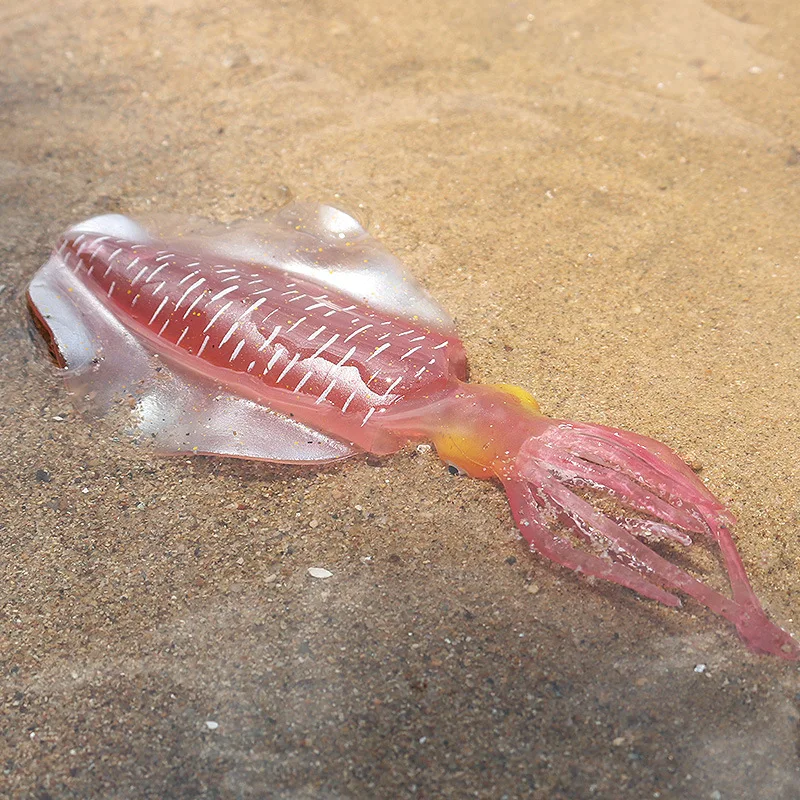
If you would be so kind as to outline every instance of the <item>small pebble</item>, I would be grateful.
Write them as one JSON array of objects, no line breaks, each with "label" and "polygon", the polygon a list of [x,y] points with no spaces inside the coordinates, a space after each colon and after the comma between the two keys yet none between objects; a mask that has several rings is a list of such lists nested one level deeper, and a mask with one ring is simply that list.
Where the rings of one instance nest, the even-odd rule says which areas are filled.
[{"label": "small pebble", "polygon": [[332,577],[333,573],[328,570],[324,568],[318,567],[310,567],[308,570],[308,574],[312,577],[318,579],[326,579]]},{"label": "small pebble", "polygon": [[700,663],[702,664],[697,664],[694,668],[694,672],[699,673],[704,673],[706,670],[706,664]]},{"label": "small pebble", "polygon": [[216,730],[219,726],[218,722],[210,720],[207,720],[205,723],[206,727],[210,730]]}]

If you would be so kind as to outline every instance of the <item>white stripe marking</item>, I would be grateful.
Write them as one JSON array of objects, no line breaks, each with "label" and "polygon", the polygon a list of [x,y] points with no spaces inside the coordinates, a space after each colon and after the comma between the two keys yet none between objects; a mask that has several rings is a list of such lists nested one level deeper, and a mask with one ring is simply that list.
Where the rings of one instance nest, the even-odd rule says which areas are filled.
[{"label": "white stripe marking", "polygon": [[207,325],[203,331],[203,333],[207,333],[208,331],[222,314],[231,306],[233,301],[229,301],[221,307]]},{"label": "white stripe marking", "polygon": [[283,370],[276,380],[276,383],[279,383],[285,376],[295,365],[299,359],[299,353],[296,353],[289,362]]},{"label": "white stripe marking", "polygon": [[307,372],[299,382],[293,391],[293,393],[298,393],[309,379],[313,376],[311,372]]},{"label": "white stripe marking", "polygon": [[240,353],[245,344],[246,339],[242,339],[236,346],[229,360],[231,364]]},{"label": "white stripe marking", "polygon": [[186,290],[178,301],[175,308],[176,312],[179,309],[183,301],[192,291],[200,286],[205,282],[205,278],[200,278],[194,283]]},{"label": "white stripe marking", "polygon": [[280,331],[282,326],[277,325],[270,334],[269,336],[261,346],[258,352],[262,351],[268,347]]},{"label": "white stripe marking", "polygon": [[368,421],[373,414],[375,410],[374,408],[370,408],[366,414],[361,424],[362,428]]},{"label": "white stripe marking", "polygon": [[276,307],[265,316],[261,321],[261,323],[263,323],[267,321],[273,315],[278,312],[279,308],[277,307]]},{"label": "white stripe marking", "polygon": [[139,257],[135,257],[126,267],[126,271],[130,270],[133,267],[140,261]]},{"label": "white stripe marking", "polygon": [[315,402],[316,405],[321,404],[326,398],[336,383],[335,379],[331,381],[331,382]]},{"label": "white stripe marking", "polygon": [[117,282],[113,281],[112,282],[107,293],[107,297],[111,297],[111,295],[115,287],[116,283]]},{"label": "white stripe marking", "polygon": [[204,292],[201,292],[189,306],[183,316],[184,321],[185,320],[198,303],[202,300],[204,296]]},{"label": "white stripe marking", "polygon": [[169,266],[167,262],[159,265],[150,275],[145,282],[145,285],[151,281],[158,275],[160,271]]},{"label": "white stripe marking", "polygon": [[370,324],[366,324],[349,335],[344,341],[345,343],[355,336],[369,328],[374,327]]},{"label": "white stripe marking", "polygon": [[224,345],[229,339],[239,326],[240,324],[249,313],[255,310],[266,301],[266,298],[260,298],[242,313],[240,317],[236,320],[220,342],[220,346]]},{"label": "white stripe marking", "polygon": [[325,350],[339,338],[339,334],[334,334],[326,343],[319,347],[317,351],[312,355],[312,358],[315,358],[322,354]]},{"label": "white stripe marking", "polygon": [[388,342],[375,349],[370,356],[366,358],[365,363],[370,361],[370,360],[378,355],[385,350],[391,346]]},{"label": "white stripe marking", "polygon": [[182,332],[176,343],[176,346],[179,346],[184,338],[188,332],[190,326],[186,326]]},{"label": "white stripe marking", "polygon": [[355,353],[357,348],[354,345],[336,365],[338,367],[343,366],[350,357]]},{"label": "white stripe marking", "polygon": [[315,331],[309,336],[308,337],[308,341],[310,341],[314,339],[321,333],[326,330],[327,326],[323,325]]},{"label": "white stripe marking", "polygon": [[281,351],[276,349],[276,351],[271,358],[264,370],[263,374],[266,374],[274,365],[277,361],[281,354]]},{"label": "white stripe marking", "polygon": [[96,246],[92,254],[92,259],[96,256],[100,245],[104,242],[111,238],[110,236],[104,236],[95,239],[92,243]]},{"label": "white stripe marking", "polygon": [[391,392],[402,380],[402,376],[399,376],[386,390],[382,396],[387,397]]},{"label": "white stripe marking", "polygon": [[[200,270],[194,270],[193,272],[189,273],[183,278],[178,282],[178,286],[182,285],[196,275]],[[162,265],[158,268],[160,269],[166,265]]]},{"label": "white stripe marking", "polygon": [[208,342],[210,337],[206,335],[202,344],[197,354],[197,357],[201,357],[204,350]]},{"label": "white stripe marking", "polygon": [[350,395],[347,399],[342,408],[342,413],[345,413],[352,400],[353,400],[357,392],[356,388]]},{"label": "white stripe marking", "polygon": [[220,299],[230,293],[237,290],[240,287],[236,286],[231,286],[224,289],[219,292],[210,299],[209,302],[210,303],[214,302]]},{"label": "white stripe marking", "polygon": [[153,322],[161,311],[168,301],[169,297],[165,295],[160,304],[149,321],[148,325],[152,324]]},{"label": "white stripe marking", "polygon": [[422,345],[418,345],[408,351],[400,357],[401,361],[410,356],[417,351],[421,349]]}]

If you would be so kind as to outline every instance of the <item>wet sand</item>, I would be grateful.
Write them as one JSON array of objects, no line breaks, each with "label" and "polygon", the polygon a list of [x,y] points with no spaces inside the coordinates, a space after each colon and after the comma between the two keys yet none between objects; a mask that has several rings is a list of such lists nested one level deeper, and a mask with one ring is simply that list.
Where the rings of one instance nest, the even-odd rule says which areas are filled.
[{"label": "wet sand", "polygon": [[[109,425],[90,425],[77,415],[25,313],[24,288],[66,225],[103,211],[193,213],[226,220],[259,215],[287,198],[338,202],[357,212],[455,317],[470,356],[473,379],[524,384],[551,415],[618,425],[661,438],[685,456],[738,516],[737,541],[757,592],[774,618],[800,635],[800,409],[800,82],[800,6],[783,2],[445,2],[149,2],[84,3],[7,0],[0,11],[0,613],[0,794],[5,797],[436,798],[797,798],[800,784],[798,666],[748,654],[727,624],[690,602],[679,612],[662,609],[617,587],[593,585],[524,551],[498,488],[452,476],[433,454],[411,450],[377,462],[358,459],[313,472],[223,459],[153,459]],[[312,565],[331,570],[328,581],[308,577]]]}]

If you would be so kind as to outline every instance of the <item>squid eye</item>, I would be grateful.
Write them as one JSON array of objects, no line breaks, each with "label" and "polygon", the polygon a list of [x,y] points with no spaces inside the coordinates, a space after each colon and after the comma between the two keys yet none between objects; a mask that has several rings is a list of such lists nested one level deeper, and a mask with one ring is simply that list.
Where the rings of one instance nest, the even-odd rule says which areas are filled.
[{"label": "squid eye", "polygon": [[463,470],[454,464],[447,462],[447,469],[451,475],[465,476],[468,474]]}]

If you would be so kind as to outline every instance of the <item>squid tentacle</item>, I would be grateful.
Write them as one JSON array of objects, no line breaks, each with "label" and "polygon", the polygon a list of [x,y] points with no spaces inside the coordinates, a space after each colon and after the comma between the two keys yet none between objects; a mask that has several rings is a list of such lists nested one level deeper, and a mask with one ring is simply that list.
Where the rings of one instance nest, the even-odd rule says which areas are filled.
[{"label": "squid tentacle", "polygon": [[[672,505],[679,503],[692,510],[717,542],[730,579],[733,598],[738,604],[751,607],[754,611],[763,613],[762,607],[751,586],[742,561],[732,537],[729,526],[735,520],[719,501],[714,497],[676,454],[660,442],[638,434],[583,423],[569,426],[578,432],[577,440],[570,436],[566,437],[565,445],[575,448],[577,455],[607,459],[627,472],[632,472],[637,480],[667,496]],[[676,496],[675,487],[680,487],[685,494]],[[643,462],[648,468],[642,469]]]},{"label": "squid tentacle", "polygon": [[693,541],[689,535],[671,526],[661,522],[635,518],[611,517],[619,526],[644,540],[655,541],[671,540],[679,543],[686,547],[692,546]]},{"label": "squid tentacle", "polygon": [[671,504],[623,473],[610,468],[577,458],[569,454],[557,452],[543,460],[545,465],[553,470],[561,480],[573,476],[586,482],[589,488],[593,488],[610,494],[622,504],[651,515],[671,525],[696,533],[707,533],[707,529],[697,516],[695,507],[690,505],[691,511]]},{"label": "squid tentacle", "polygon": [[[551,436],[544,446],[541,437],[534,437],[523,445],[515,463],[516,478],[503,478],[513,513],[526,539],[552,560],[596,577],[615,582],[662,602],[654,581],[683,592],[734,624],[742,638],[757,652],[768,652],[795,659],[800,658],[800,648],[790,635],[769,620],[751,588],[727,525],[721,520],[720,505],[685,467],[679,476],[668,462],[653,453],[646,463],[640,456],[641,442],[607,441],[601,429],[584,448],[588,437],[580,437],[577,450],[556,450]],[[618,523],[571,490],[566,482],[577,476],[589,479],[593,488],[669,522],[693,520],[689,530],[698,531],[698,521],[719,545],[733,590],[730,599],[665,559],[636,537],[638,531],[660,523],[637,521]],[[569,530],[587,540],[605,544],[611,563],[573,547],[568,541],[555,537],[542,512],[549,508]],[[578,458],[601,458],[600,469],[581,468]],[[680,533],[666,524],[655,530],[681,540]],[[669,495],[669,501],[652,495],[644,486]],[[635,479],[623,476],[623,470]],[[530,536],[524,531],[533,527]],[[567,442],[576,443],[572,435]]]},{"label": "squid tentacle", "polygon": [[550,431],[548,438],[557,430],[556,443],[573,454],[590,461],[600,460],[602,465],[617,467],[652,489],[675,505],[683,506],[690,505],[699,510],[701,506],[718,515],[721,521],[732,525],[736,520],[720,501],[715,498],[690,469],[673,451],[655,439],[604,426],[581,423],[566,423]]},{"label": "squid tentacle", "polygon": [[550,528],[527,481],[508,479],[504,484],[514,518],[521,534],[534,549],[551,560],[584,575],[613,582],[631,589],[641,595],[673,607],[681,607],[681,602],[679,598],[649,581],[636,571],[622,564],[605,561],[599,557],[576,548],[567,540],[555,535]]}]

